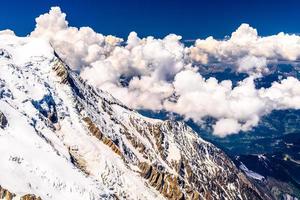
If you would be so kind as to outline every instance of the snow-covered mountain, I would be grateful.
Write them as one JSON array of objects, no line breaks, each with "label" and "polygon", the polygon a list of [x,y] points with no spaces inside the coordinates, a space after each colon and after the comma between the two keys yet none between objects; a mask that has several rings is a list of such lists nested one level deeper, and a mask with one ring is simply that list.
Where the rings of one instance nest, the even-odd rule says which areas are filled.
[{"label": "snow-covered mountain", "polygon": [[198,137],[194,131],[181,122],[159,120],[147,118],[128,108],[109,94],[103,91],[97,90],[87,84],[62,61],[48,42],[41,39],[26,37],[17,37],[7,32],[1,32],[0,38],[0,199],[86,200],[107,199],[258,199],[266,199],[246,177],[220,149]]}]

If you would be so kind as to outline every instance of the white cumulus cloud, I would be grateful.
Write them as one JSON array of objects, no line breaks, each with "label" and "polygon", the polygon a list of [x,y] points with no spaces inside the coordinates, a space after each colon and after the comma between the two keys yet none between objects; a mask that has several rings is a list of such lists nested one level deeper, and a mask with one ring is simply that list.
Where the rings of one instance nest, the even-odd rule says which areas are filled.
[{"label": "white cumulus cloud", "polygon": [[[300,58],[300,36],[293,34],[286,34],[282,32],[275,35],[263,37],[259,36],[257,30],[251,27],[247,24],[242,24],[237,30],[232,33],[230,39],[221,40],[217,40],[212,37],[209,37],[205,39],[197,39],[194,45],[187,50],[189,56],[193,61],[205,64],[208,64],[212,62],[229,63],[238,63],[237,67],[239,71],[248,71],[251,69],[261,71],[265,61],[282,60],[294,61]],[[242,66],[237,60],[244,58],[253,60],[256,57],[262,63],[250,66]]]},{"label": "white cumulus cloud", "polygon": [[[262,37],[258,35],[258,31],[247,24],[243,24],[227,38],[223,40],[218,40],[211,37],[204,39],[197,39],[192,47],[185,47],[181,40],[181,36],[172,34],[160,39],[150,37],[140,38],[136,32],[131,32],[124,44],[122,39],[111,35],[105,36],[88,27],[72,28],[66,20],[66,14],[62,13],[59,7],[53,7],[49,12],[36,18],[36,27],[30,36],[49,40],[53,47],[64,60],[85,79],[94,86],[106,90],[130,107],[140,109],[164,110],[177,113],[188,119],[201,123],[203,117],[210,116],[216,119],[216,124],[213,125],[214,133],[222,137],[250,129],[258,124],[260,118],[275,109],[300,109],[300,83],[296,78],[290,77],[279,82],[275,82],[268,88],[255,89],[254,79],[268,72],[268,63],[282,60],[295,61],[300,58],[300,37],[293,34],[280,33],[276,35]],[[234,66],[237,73],[246,72],[250,76],[239,82],[235,88],[231,80],[219,81],[215,78],[204,78],[199,72],[199,66],[204,65],[210,66],[215,63]]]},{"label": "white cumulus cloud", "polygon": [[[165,101],[165,109],[180,114],[195,121],[201,121],[202,118],[206,116],[211,116],[217,119],[217,123],[213,126],[215,135],[224,136],[241,131],[246,131],[257,125],[261,116],[268,114],[273,110],[292,109],[300,109],[300,81],[293,77],[289,77],[279,82],[274,82],[271,87],[267,88],[255,89],[254,77],[249,77],[240,82],[236,87],[233,87],[231,81],[227,80],[219,82],[214,78],[205,79],[197,72],[188,70],[180,72],[176,75],[174,83],[175,93],[178,97],[177,101]],[[228,122],[225,126],[224,124]]]},{"label": "white cumulus cloud", "polygon": [[36,18],[36,26],[34,30],[31,34],[32,37],[43,37],[49,39],[51,43],[62,58],[67,61],[72,68],[76,70],[80,70],[83,66],[88,65],[109,53],[113,49],[115,45],[122,41],[122,39],[111,36],[104,36],[101,34],[97,33],[92,29],[88,27],[83,27],[79,28],[73,27],[69,27],[66,19],[66,14],[61,12],[60,7],[52,7],[49,13],[44,14]]}]

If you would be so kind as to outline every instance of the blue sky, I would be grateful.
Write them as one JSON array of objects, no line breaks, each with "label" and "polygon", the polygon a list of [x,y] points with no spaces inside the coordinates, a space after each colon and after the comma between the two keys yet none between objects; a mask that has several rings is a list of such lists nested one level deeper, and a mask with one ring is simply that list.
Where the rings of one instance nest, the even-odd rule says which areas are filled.
[{"label": "blue sky", "polygon": [[261,0],[234,0],[230,1],[218,0],[203,1],[189,0],[163,0],[109,0],[105,1],[99,0],[87,0],[83,1],[75,0],[38,0],[12,1],[2,1],[0,8],[0,29],[12,29],[19,35],[26,35],[33,29],[35,24],[34,19],[39,15],[48,11],[51,6],[59,5],[63,11],[67,13],[67,18],[71,26],[90,26],[98,32],[105,34],[111,34],[126,38],[129,32],[134,30],[141,36],[152,35],[158,37],[162,37],[170,33],[175,33],[181,35],[186,39],[202,38],[212,35],[217,38],[222,38],[232,32],[242,23],[248,23],[252,26],[258,29],[260,35],[266,35],[275,34],[281,31],[289,33],[300,33],[300,1],[292,0],[279,1]]}]

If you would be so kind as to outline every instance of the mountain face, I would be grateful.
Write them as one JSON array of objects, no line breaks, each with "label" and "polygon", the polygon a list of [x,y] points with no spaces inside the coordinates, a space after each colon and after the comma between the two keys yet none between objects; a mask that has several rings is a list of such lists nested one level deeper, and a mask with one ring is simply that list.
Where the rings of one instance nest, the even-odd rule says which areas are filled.
[{"label": "mountain face", "polygon": [[[259,187],[275,199],[285,199],[298,200],[300,195],[299,184],[299,176],[300,168],[298,163],[287,155],[273,154],[266,154],[264,155],[241,155],[236,157],[236,162],[240,164],[240,168],[244,170],[249,177],[253,179],[257,187]],[[247,166],[247,168],[244,167]]]},{"label": "mountain face", "polygon": [[157,120],[145,117],[130,109],[104,91],[97,90],[87,84],[62,61],[47,41],[28,37],[22,38],[3,33],[0,37],[0,169],[0,199],[21,199],[25,200],[44,199],[78,199],[83,200],[112,199],[268,199],[246,177],[220,149],[198,137],[196,133],[182,122]]}]

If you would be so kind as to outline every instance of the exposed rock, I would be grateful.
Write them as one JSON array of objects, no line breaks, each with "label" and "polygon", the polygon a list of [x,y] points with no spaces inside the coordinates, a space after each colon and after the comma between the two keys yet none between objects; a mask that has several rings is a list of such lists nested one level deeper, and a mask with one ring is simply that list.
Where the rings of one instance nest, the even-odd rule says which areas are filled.
[{"label": "exposed rock", "polygon": [[[15,199],[16,196],[17,195],[11,192],[6,189],[5,189],[0,186],[0,199],[7,200],[11,200]],[[33,194],[27,194],[20,197],[20,200],[42,200],[41,198]]]},{"label": "exposed rock", "polygon": [[83,119],[86,123],[91,134],[100,140],[102,140],[102,137],[103,135],[99,129],[92,121],[89,117],[84,117]]},{"label": "exposed rock", "polygon": [[[194,136],[188,136],[194,138],[192,139],[181,133],[189,130],[185,125],[175,122],[168,121],[164,122],[152,123],[139,118],[129,117],[130,125],[133,126],[140,136],[138,137],[132,130],[128,130],[128,126],[119,120],[110,104],[104,102],[101,107],[109,115],[111,120],[122,127],[121,132],[137,151],[143,155],[149,162],[137,162],[141,172],[141,176],[145,178],[151,186],[157,190],[164,196],[169,199],[194,199],[236,199],[237,197],[234,193],[226,191],[229,184],[241,191],[242,195],[242,199],[260,199],[258,190],[244,177],[240,175],[238,170],[225,154],[211,144],[198,139]],[[119,146],[114,143],[112,139],[103,134],[90,116],[83,119],[85,121],[91,134],[96,137],[109,147],[117,154],[121,156],[129,164],[133,153],[127,154],[131,157],[124,157],[128,152],[121,152]],[[170,152],[168,138],[170,134],[181,148],[181,160],[173,160],[169,161],[168,158]],[[157,159],[159,156],[167,165],[177,173],[171,172],[164,167]],[[152,147],[147,146],[141,141],[140,137],[146,139]],[[209,167],[208,162],[214,165]]]},{"label": "exposed rock", "polygon": [[78,154],[78,150],[75,148],[73,148],[69,147],[69,152],[71,160],[72,163],[79,169],[86,174],[88,175],[91,173],[87,170],[86,161]]},{"label": "exposed rock", "polygon": [[4,114],[0,111],[0,128],[4,129],[7,125],[8,123],[7,119]]},{"label": "exposed rock", "polygon": [[140,141],[139,140],[137,137],[129,132],[126,127],[124,127],[125,131],[122,132],[130,142],[133,146],[135,148],[142,154],[143,154],[144,158],[146,156],[145,152],[146,148],[144,144]]},{"label": "exposed rock", "polygon": [[57,112],[56,108],[56,104],[51,94],[46,94],[42,99],[38,100],[32,100],[31,102],[34,107],[45,117],[48,119],[50,123],[54,124],[58,122]]},{"label": "exposed rock", "polygon": [[3,57],[7,59],[11,59],[12,57],[10,53],[8,52],[6,52],[8,51],[4,49],[0,49],[0,58]]},{"label": "exposed rock", "polygon": [[156,145],[158,148],[158,150],[163,159],[165,159],[166,156],[165,153],[164,149],[162,145],[164,137],[160,129],[160,126],[159,125],[155,125],[152,129],[153,130],[152,133],[153,134],[156,141]]},{"label": "exposed rock", "polygon": [[83,119],[86,123],[88,126],[88,128],[92,135],[99,139],[100,140],[106,145],[110,147],[114,152],[123,158],[123,156],[119,148],[110,138],[106,137],[104,137],[100,130],[92,121],[89,117],[84,117]]},{"label": "exposed rock", "polygon": [[[204,142],[204,143],[196,139],[190,144],[186,143],[188,139],[186,138],[176,138],[176,141],[180,143],[181,147],[184,147],[181,153],[181,159],[177,161],[173,160],[169,163],[167,159],[169,146],[165,134],[173,133],[176,134],[180,131],[184,131],[185,127],[178,128],[183,125],[181,125],[176,122],[167,121],[163,123],[150,124],[137,119],[130,118],[132,119],[130,121],[139,133],[144,137],[149,138],[153,137],[156,143],[152,144],[154,149],[158,151],[162,159],[172,168],[178,173],[174,175],[156,164],[149,164],[146,162],[141,162],[139,165],[142,177],[148,180],[149,184],[160,192],[169,199],[178,199],[182,198],[189,199],[220,199],[224,198],[235,199],[236,196],[224,190],[224,186],[230,184],[234,187],[239,188],[243,191],[243,199],[260,199],[259,192],[235,166],[225,154],[221,150],[217,149],[211,144]],[[209,167],[209,162],[215,162],[218,166]],[[135,144],[135,137],[127,137]],[[130,135],[130,133],[125,133],[126,135]],[[209,154],[209,160],[206,160]],[[239,179],[239,183],[235,182]],[[214,193],[211,192],[213,189]]]},{"label": "exposed rock", "polygon": [[58,59],[55,64],[54,64],[52,69],[55,71],[56,75],[60,77],[61,81],[60,82],[64,84],[65,83],[67,82],[68,78],[68,72],[62,61],[59,59]]},{"label": "exposed rock", "polygon": [[111,139],[107,137],[103,137],[102,139],[103,143],[110,147],[115,153],[122,157],[123,156],[120,150],[117,146]]},{"label": "exposed rock", "polygon": [[12,200],[16,195],[13,193],[12,193],[6,189],[5,189],[0,186],[0,199],[8,200]]},{"label": "exposed rock", "polygon": [[167,173],[161,172],[160,172],[154,167],[145,162],[141,162],[139,165],[141,172],[142,177],[143,177],[148,180],[150,185],[155,188],[159,191],[166,197],[169,199],[180,200],[185,198],[184,194],[179,185],[178,178],[173,175]]},{"label": "exposed rock", "polygon": [[31,194],[27,194],[23,196],[19,199],[22,200],[43,200],[41,198],[35,195]]}]

